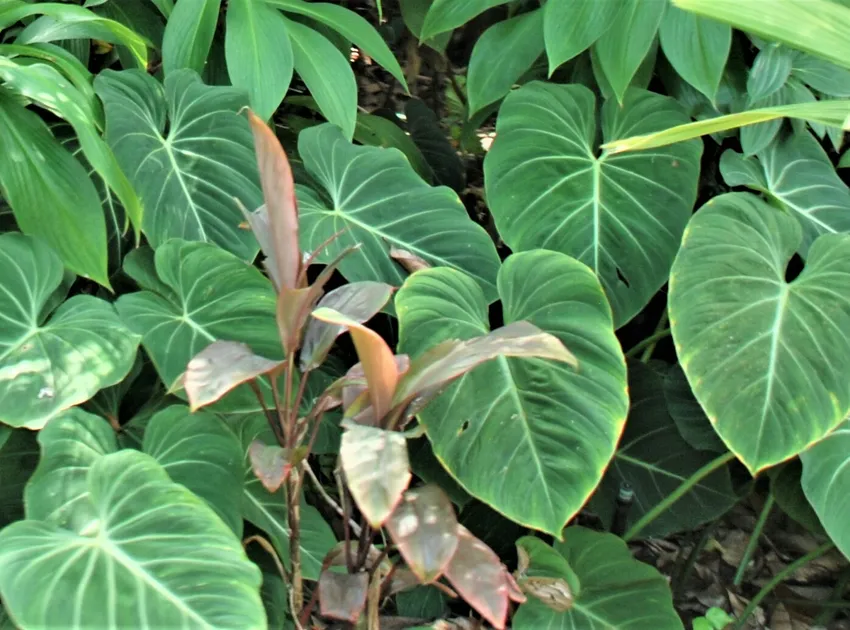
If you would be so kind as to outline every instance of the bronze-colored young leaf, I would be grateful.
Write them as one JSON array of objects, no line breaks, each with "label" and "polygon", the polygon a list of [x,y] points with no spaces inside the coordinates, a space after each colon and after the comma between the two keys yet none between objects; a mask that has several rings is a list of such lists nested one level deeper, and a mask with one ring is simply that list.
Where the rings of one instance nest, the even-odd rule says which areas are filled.
[{"label": "bronze-colored young leaf", "polygon": [[306,449],[302,447],[293,450],[274,445],[269,445],[259,440],[254,440],[249,447],[249,457],[253,472],[267,490],[271,492],[276,492],[288,477],[293,467],[301,463],[306,455]]},{"label": "bronze-colored young leaf", "polygon": [[286,354],[294,353],[299,347],[303,331],[308,319],[308,314],[312,306],[314,292],[312,287],[294,289],[285,287],[280,287],[276,307],[276,318],[282,344]]},{"label": "bronze-colored young leaf", "polygon": [[372,403],[377,419],[383,418],[389,410],[395,392],[399,377],[393,353],[382,337],[359,322],[330,308],[322,307],[313,311],[312,316],[316,319],[348,328],[354,342],[356,350],[364,371]]},{"label": "bronze-colored young leaf", "polygon": [[253,353],[249,346],[243,343],[228,341],[215,341],[191,359],[183,376],[183,384],[193,411],[217,401],[225,394],[239,385],[272,371],[281,366],[281,362],[267,359]]},{"label": "bronze-colored young leaf", "polygon": [[[318,303],[318,307],[332,308],[346,316],[361,323],[369,320],[384,307],[392,295],[393,287],[382,282],[364,281],[344,285],[326,294]],[[327,323],[313,318],[307,325],[300,357],[300,363],[302,371],[314,370],[323,362],[337,337],[344,332],[345,326]]]},{"label": "bronze-colored young leaf", "polygon": [[260,176],[271,232],[271,251],[265,253],[277,268],[277,276],[281,288],[295,289],[301,268],[301,255],[298,232],[298,214],[294,182],[290,165],[281,144],[272,130],[257,116],[249,110],[248,117],[253,134]]},{"label": "bronze-colored young leaf", "polygon": [[519,320],[480,337],[461,342],[447,341],[438,345],[413,362],[410,369],[399,384],[393,401],[394,405],[406,405],[417,395],[431,393],[483,363],[499,356],[518,357],[534,357],[562,361],[577,367],[577,359],[555,336],[544,332],[529,322]]},{"label": "bronze-colored young leaf", "polygon": [[513,588],[513,582],[505,567],[501,563],[498,557],[489,547],[474,536],[463,525],[458,525],[458,548],[445,570],[445,575],[461,596],[492,625],[499,630],[504,628],[510,599],[517,601],[524,601],[524,597]]},{"label": "bronze-colored young leaf", "polygon": [[431,265],[421,257],[409,251],[392,246],[390,250],[390,257],[398,262],[407,272],[411,274],[419,270],[431,268]]},{"label": "bronze-colored young leaf", "polygon": [[265,203],[252,213],[239,204],[244,216],[246,220],[246,224],[240,224],[240,227],[249,228],[255,236],[260,246],[261,250],[266,257],[262,262],[276,290],[280,292],[281,284],[276,261],[274,258],[274,251],[271,239],[271,229],[267,207]]},{"label": "bronze-colored young leaf", "polygon": [[393,511],[400,500],[411,479],[406,441],[400,433],[344,422],[346,429],[341,438],[340,456],[343,469],[352,495],[361,511],[372,526],[379,527]]},{"label": "bronze-colored young leaf", "polygon": [[365,606],[369,583],[369,574],[364,572],[353,574],[339,573],[326,570],[321,573],[318,585],[319,592],[320,614],[325,617],[353,623],[357,621]]},{"label": "bronze-colored young leaf", "polygon": [[403,558],[422,583],[426,584],[438,579],[453,556],[458,546],[457,522],[453,506],[447,495],[437,485],[428,485],[406,492],[403,499],[390,516],[386,525]]},{"label": "bronze-colored young leaf", "polygon": [[[364,399],[363,395],[367,393],[368,387],[362,364],[358,362],[348,370],[342,390],[342,404],[346,416],[358,424],[363,424],[369,426],[379,426],[379,420],[367,394]],[[399,377],[403,376],[409,368],[410,363],[408,355],[394,355],[395,362]]]}]

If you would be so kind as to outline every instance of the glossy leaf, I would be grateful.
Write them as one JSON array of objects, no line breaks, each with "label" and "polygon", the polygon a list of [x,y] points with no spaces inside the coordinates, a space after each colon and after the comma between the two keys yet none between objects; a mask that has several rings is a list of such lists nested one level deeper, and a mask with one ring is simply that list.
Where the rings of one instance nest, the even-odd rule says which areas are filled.
[{"label": "glossy leaf", "polygon": [[[452,385],[418,414],[438,459],[467,491],[518,523],[558,535],[566,522],[580,509],[594,489],[613,454],[628,410],[624,361],[598,280],[586,266],[562,254],[548,251],[533,251],[510,256],[499,273],[499,290],[506,324],[525,320],[558,338],[577,357],[579,368],[551,360],[498,358],[479,366]],[[489,332],[488,307],[480,289],[471,279],[452,269],[436,268],[419,272],[407,280],[396,299],[400,322],[400,350],[417,359],[434,346],[449,339],[467,340]]]},{"label": "glossy leaf", "polygon": [[[488,622],[499,630],[504,629],[510,598],[509,582],[512,578],[496,554],[461,525],[457,525],[457,550],[445,570],[445,576],[461,596]],[[523,600],[522,594],[515,594],[516,599]]]},{"label": "glossy leaf", "polygon": [[815,240],[820,234],[850,232],[850,190],[837,174],[827,154],[807,130],[778,140],[754,158],[746,158],[731,150],[724,151],[720,161],[720,169],[727,186],[744,186],[763,193],[772,201],[787,210],[798,219],[803,229],[803,241],[799,250],[804,257]]},{"label": "glossy leaf", "polygon": [[407,565],[422,583],[430,583],[440,577],[458,547],[458,526],[453,506],[447,495],[437,485],[427,485],[406,492],[403,499],[389,517],[386,526]]},{"label": "glossy leaf", "polygon": [[510,0],[468,0],[460,3],[453,0],[434,0],[427,12],[421,31],[418,35],[421,41],[428,40],[442,33],[452,30],[465,24],[487,9],[507,3]]},{"label": "glossy leaf", "polygon": [[[317,308],[329,308],[359,323],[366,322],[379,312],[389,301],[393,288],[384,283],[364,281],[344,285],[330,292],[319,301]],[[336,338],[346,330],[344,326],[324,322],[312,317],[306,329],[300,355],[300,363],[302,371],[314,370],[324,361]]]},{"label": "glossy leaf", "polygon": [[[302,265],[298,234],[298,212],[293,175],[288,159],[279,141],[270,127],[249,111],[249,121],[253,135],[256,156],[265,203],[265,214],[270,234],[258,237],[258,241],[265,246],[264,251],[272,268],[270,275],[278,288],[295,289]],[[257,227],[252,225],[257,233]]]},{"label": "glossy leaf", "polygon": [[361,572],[353,574],[332,572],[327,570],[322,572],[318,585],[320,609],[320,614],[324,617],[355,623],[358,619],[366,605],[369,586],[369,573]]},{"label": "glossy leaf", "polygon": [[[576,257],[597,273],[611,303],[617,327],[629,321],[665,283],[683,231],[695,202],[701,147],[699,143],[680,144],[666,150],[625,157],[605,153],[596,158],[595,100],[589,89],[579,85],[559,85],[533,82],[510,94],[500,109],[495,142],[484,162],[487,198],[501,236],[514,252],[543,247]],[[601,110],[603,136],[606,140],[630,133],[668,127],[672,122],[687,120],[679,105],[671,99],[633,88],[629,91],[621,108],[616,101],[606,101]]]},{"label": "glossy leaf", "polygon": [[594,44],[593,52],[618,101],[622,103],[628,87],[651,48],[657,32],[667,4],[664,0],[625,0],[621,9],[610,27]]},{"label": "glossy leaf", "polygon": [[[492,241],[485,230],[471,220],[455,192],[445,187],[430,187],[418,177],[400,151],[350,145],[336,127],[321,124],[299,134],[299,153],[308,172],[322,188],[330,203],[325,202],[317,193],[303,186],[298,186],[298,198],[300,209],[302,250],[312,251],[342,228],[348,228],[316,260],[325,264],[351,245],[362,245],[340,262],[339,270],[349,281],[374,280],[400,287],[407,274],[389,257],[389,249],[394,246],[420,256],[431,264],[460,268],[480,282],[489,300],[495,296],[494,285],[499,259]],[[399,208],[406,208],[400,216]]]},{"label": "glossy leaf", "polygon": [[292,47],[295,68],[299,76],[304,82],[327,120],[341,129],[344,137],[350,140],[353,136],[356,123],[357,105],[357,85],[348,60],[330,41],[318,32],[300,23],[285,19]]},{"label": "glossy leaf", "polygon": [[850,70],[814,56],[801,53],[793,54],[793,65],[792,74],[807,85],[821,93],[834,97],[850,97]]},{"label": "glossy leaf", "polygon": [[53,251],[41,241],[14,232],[0,235],[0,274],[4,279],[0,302],[0,319],[4,320],[0,332],[0,421],[11,426],[39,429],[50,419],[66,409],[89,399],[100,389],[115,384],[125,377],[133,365],[139,340],[121,321],[111,304],[89,295],[77,295],[61,303],[69,287],[63,283],[62,264]]},{"label": "glossy leaf", "polygon": [[[130,450],[101,456],[82,479],[80,504],[73,509],[91,515],[70,528],[33,518],[15,523],[0,532],[0,588],[4,595],[4,604],[21,627],[58,627],[70,624],[82,627],[97,627],[113,624],[124,627],[142,627],[146,625],[222,627],[235,623],[252,627],[265,626],[265,616],[259,596],[260,572],[246,557],[240,542],[212,510],[186,488],[170,480],[166,472],[148,455]],[[50,605],[59,597],[66,605],[59,607]],[[39,511],[49,511],[46,505],[38,505]],[[162,522],[171,523],[163,530]]]},{"label": "glossy leaf", "polygon": [[[539,628],[584,628],[605,627],[620,630],[642,630],[649,628],[660,630],[683,630],[683,625],[673,606],[672,596],[666,578],[653,567],[634,558],[625,543],[619,538],[611,534],[595,532],[581,527],[572,527],[564,530],[564,543],[555,543],[555,550],[563,556],[580,583],[580,591],[568,611],[558,612],[532,597],[517,610],[512,620],[514,630],[535,630]],[[529,569],[536,568],[533,561]]]},{"label": "glossy leaf", "polygon": [[[258,439],[268,446],[276,445],[277,441],[262,414],[246,415],[233,423],[233,427],[241,442],[244,455],[244,471],[242,497],[242,510],[244,518],[267,533],[284,565],[289,566],[289,531],[287,523],[287,509],[285,496],[282,491],[273,493],[268,491],[254,473],[249,454],[250,445]],[[300,507],[301,527],[300,541],[302,560],[302,568],[305,579],[318,581],[325,556],[336,543],[333,532],[314,507],[303,503]]]},{"label": "glossy leaf", "polygon": [[284,361],[273,361],[257,355],[252,352],[249,346],[243,343],[227,341],[214,341],[189,361],[183,380],[184,387],[193,411],[216,401],[234,388],[282,366]]},{"label": "glossy leaf", "polygon": [[538,9],[495,24],[485,31],[476,41],[472,53],[467,74],[467,92],[470,116],[506,96],[513,86],[543,52],[543,9]]},{"label": "glossy leaf", "polygon": [[234,88],[204,86],[194,72],[187,70],[171,72],[165,80],[164,89],[153,77],[137,71],[116,72],[105,69],[96,79],[95,88],[104,103],[106,114],[106,137],[121,166],[145,204],[143,231],[154,248],[171,238],[212,242],[246,260],[252,260],[257,253],[257,243],[251,233],[239,228],[242,218],[236,199],[246,208],[258,208],[262,201],[250,130],[244,117],[235,115],[246,103],[242,92]]},{"label": "glossy leaf", "polygon": [[179,0],[168,17],[163,38],[162,51],[163,69],[166,76],[182,69],[191,69],[198,73],[202,72],[207,61],[217,24],[221,0]]},{"label": "glossy leaf", "polygon": [[398,504],[412,477],[409,468],[406,440],[402,434],[377,428],[351,424],[347,427],[343,434],[340,450],[340,459],[349,489],[359,508],[371,525],[375,527],[380,527]]},{"label": "glossy leaf", "polygon": [[850,387],[842,375],[850,353],[850,300],[845,299],[843,288],[850,279],[850,235],[823,235],[810,248],[805,270],[790,283],[785,280],[786,264],[802,242],[801,225],[790,215],[776,210],[752,195],[738,193],[717,197],[695,215],[686,233],[671,274],[669,308],[672,331],[679,359],[697,398],[724,442],[753,473],[788,459],[827,435],[850,412]]},{"label": "glossy leaf", "polygon": [[403,88],[407,91],[407,84],[402,70],[392,51],[375,28],[357,13],[344,7],[326,2],[307,2],[303,0],[264,0],[267,5],[278,7],[285,11],[305,16],[327,26],[336,31],[344,38],[352,42],[366,54],[385,69],[400,82]]},{"label": "glossy leaf", "polygon": [[291,82],[294,67],[292,48],[288,38],[286,22],[278,12],[261,0],[230,0],[227,6],[225,40],[225,52],[231,84],[247,92],[251,106],[262,120],[269,120],[281,103]]},{"label": "glossy leaf", "polygon": [[660,45],[666,57],[681,77],[709,99],[713,105],[716,100],[717,92],[730,50],[732,35],[731,28],[727,25],[703,18],[677,8],[675,4],[668,7],[661,22],[659,30]]},{"label": "glossy leaf", "polygon": [[846,557],[850,557],[850,536],[846,527],[850,506],[848,499],[847,487],[850,481],[850,422],[844,422],[838,428],[812,447],[800,454],[803,466],[802,483],[803,490],[821,523],[831,538]]},{"label": "glossy leaf", "polygon": [[599,2],[587,2],[583,0],[551,0],[543,7],[544,17],[544,41],[549,63],[549,75],[551,76],[557,68],[591,46],[612,26],[625,5],[623,0]]},{"label": "glossy leaf", "polygon": [[72,271],[108,287],[106,228],[97,192],[82,165],[56,141],[46,126],[37,115],[13,100],[6,91],[0,95],[0,150],[7,158],[0,161],[0,183],[5,198],[13,210],[17,224],[24,233],[42,238],[59,254],[65,266]]},{"label": "glossy leaf", "polygon": [[[115,304],[119,313],[130,328],[142,336],[142,343],[167,389],[173,389],[191,360],[211,343],[220,339],[245,343],[258,355],[276,360],[283,359],[275,318],[275,294],[270,282],[256,269],[213,245],[172,240],[157,249],[155,255],[156,272],[160,282],[168,288],[168,292],[146,290],[122,295]],[[255,399],[250,390],[247,394],[248,400]],[[233,399],[233,393],[225,402]]]},{"label": "glossy leaf", "polygon": [[767,97],[778,91],[784,85],[791,73],[794,57],[790,50],[780,45],[774,44],[769,44],[762,49],[756,57],[750,70],[747,82],[747,91],[750,102],[754,102]]},{"label": "glossy leaf", "polygon": [[667,411],[675,423],[679,433],[688,445],[695,449],[721,453],[727,450],[705,413],[693,394],[684,372],[679,364],[670,368],[664,378],[664,393],[667,404]]},{"label": "glossy leaf", "polygon": [[[618,494],[623,483],[628,484],[634,492],[634,499],[628,513],[627,524],[633,524],[661,502],[699,470],[716,458],[716,453],[695,450],[680,435],[675,423],[667,411],[667,402],[664,396],[662,377],[641,363],[629,363],[629,388],[631,405],[624,433],[615,456],[593,500],[597,512],[607,521],[612,517]],[[641,533],[647,536],[661,536],[692,529],[721,516],[739,500],[732,487],[728,468],[723,466],[698,482],[685,495],[652,521]]]}]

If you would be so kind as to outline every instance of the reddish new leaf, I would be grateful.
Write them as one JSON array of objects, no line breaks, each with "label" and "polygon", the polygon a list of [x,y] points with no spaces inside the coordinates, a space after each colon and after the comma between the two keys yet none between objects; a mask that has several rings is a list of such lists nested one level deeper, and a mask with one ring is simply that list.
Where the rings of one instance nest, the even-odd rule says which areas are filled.
[{"label": "reddish new leaf", "polygon": [[301,447],[293,450],[273,445],[268,445],[258,440],[254,440],[249,447],[249,457],[253,472],[267,490],[271,492],[276,492],[287,478],[293,467],[300,464],[306,455],[306,448]]},{"label": "reddish new leaf", "polygon": [[422,487],[406,492],[403,499],[390,516],[386,525],[403,558],[422,583],[429,583],[438,579],[453,556],[458,546],[458,525],[452,503],[443,491],[435,485],[427,485]]},{"label": "reddish new leaf", "polygon": [[[393,292],[393,287],[382,282],[365,281],[347,284],[330,292],[319,301],[318,307],[331,308],[351,319],[361,323],[369,320],[385,306]],[[300,363],[303,372],[317,368],[325,359],[336,338],[346,330],[344,326],[313,319],[307,325],[301,352]]]},{"label": "reddish new leaf", "polygon": [[262,120],[249,110],[248,117],[253,134],[260,178],[268,215],[271,237],[270,242],[272,252],[265,252],[277,270],[276,276],[280,283],[280,289],[296,289],[301,267],[301,254],[298,235],[298,214],[294,182],[290,165],[283,149],[275,134]]},{"label": "reddish new leaf", "polygon": [[370,397],[378,419],[383,418],[389,410],[399,378],[394,355],[382,337],[362,324],[332,309],[323,307],[313,311],[312,317],[327,323],[345,326],[352,336],[366,379]]},{"label": "reddish new leaf", "polygon": [[340,456],[342,467],[352,495],[361,511],[372,526],[379,527],[392,512],[400,500],[411,479],[406,441],[400,433],[345,422],[344,432],[341,439]]},{"label": "reddish new leaf", "polygon": [[[345,411],[345,416],[358,424],[363,424],[369,426],[379,426],[379,420],[376,416],[374,408],[369,404],[368,389],[362,363],[357,363],[347,372],[342,390],[342,404]],[[396,368],[400,377],[404,375],[410,364],[408,355],[395,355]]]},{"label": "reddish new leaf", "polygon": [[397,261],[407,272],[411,274],[417,271],[431,268],[431,265],[426,261],[420,257],[406,250],[400,249],[393,246],[390,250],[390,254],[391,258]]},{"label": "reddish new leaf", "polygon": [[215,341],[191,359],[183,376],[183,384],[189,400],[192,411],[217,401],[225,394],[237,386],[276,369],[283,364],[278,361],[274,361],[255,355],[246,344],[228,341]]},{"label": "reddish new leaf", "polygon": [[353,623],[357,621],[365,607],[369,584],[369,574],[364,572],[353,574],[333,572],[325,569],[321,574],[318,585],[319,592],[320,614],[325,617]]},{"label": "reddish new leaf", "polygon": [[462,597],[491,624],[499,630],[504,629],[510,598],[520,602],[525,599],[517,589],[515,583],[495,553],[486,545],[475,537],[463,525],[458,525],[458,547],[452,559],[446,567],[444,574]]}]

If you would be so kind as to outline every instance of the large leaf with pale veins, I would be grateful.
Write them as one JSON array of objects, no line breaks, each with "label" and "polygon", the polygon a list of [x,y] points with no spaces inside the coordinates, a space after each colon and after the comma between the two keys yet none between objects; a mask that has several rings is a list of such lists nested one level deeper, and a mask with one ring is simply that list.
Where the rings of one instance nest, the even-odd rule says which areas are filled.
[{"label": "large leaf with pale veins", "polygon": [[205,86],[194,71],[183,69],[169,73],[163,86],[151,76],[139,71],[103,71],[95,81],[96,91],[103,101],[106,115],[106,137],[120,164],[144,202],[143,231],[155,248],[171,237],[211,242],[247,260],[253,259],[259,248],[254,236],[239,226],[243,219],[236,200],[252,211],[262,204],[251,133],[245,118],[237,114],[247,103],[244,93],[234,88]]},{"label": "large leaf with pale veins", "polygon": [[302,250],[312,251],[341,229],[348,229],[323,251],[316,261],[328,263],[346,248],[359,242],[361,248],[346,256],[338,268],[349,281],[374,280],[400,287],[406,276],[403,268],[390,257],[390,246],[405,250],[421,257],[431,264],[455,267],[471,275],[483,288],[488,299],[495,297],[494,282],[499,263],[495,248],[486,231],[471,220],[456,193],[449,188],[429,186],[417,175],[401,152],[395,149],[359,146],[349,143],[335,125],[323,124],[303,131],[299,136],[299,153],[307,170],[322,187],[323,195],[303,186],[298,187]]},{"label": "large leaf with pale veins", "polygon": [[803,490],[821,523],[837,546],[850,559],[850,532],[846,526],[850,517],[850,421],[846,421],[824,439],[800,455],[803,464],[802,483]]},{"label": "large leaf with pale veins", "polygon": [[[268,446],[278,444],[264,417],[260,414],[251,414],[235,420],[232,426],[239,436],[244,454],[243,464],[244,468],[242,499],[242,509],[244,518],[267,533],[279,556],[286,566],[290,565],[289,534],[285,494],[282,490],[274,493],[268,491],[254,473],[250,459],[249,450],[254,440],[259,440]],[[327,553],[337,542],[332,531],[317,509],[302,502],[300,509],[301,524],[300,539],[302,568],[305,579],[318,580],[323,561]]]},{"label": "large leaf with pale veins", "polygon": [[[100,456],[80,480],[84,495],[73,509],[90,516],[86,519],[72,519],[76,526],[66,527],[47,521],[30,519],[14,523],[0,532],[0,585],[5,605],[20,627],[265,627],[266,620],[259,594],[260,570],[246,558],[240,541],[209,507],[183,486],[170,480],[167,473],[150,456],[131,450]],[[36,507],[39,512],[50,512],[58,497],[46,495]]]},{"label": "large leaf with pale veins", "polygon": [[719,165],[724,179],[729,186],[745,186],[763,193],[791,212],[799,221],[803,228],[803,240],[799,250],[805,256],[814,240],[822,234],[850,232],[850,190],[837,174],[827,154],[816,140],[807,130],[775,140],[755,157],[747,158],[731,149],[724,152]]},{"label": "large leaf with pale veins", "polygon": [[[667,409],[662,376],[637,361],[628,364],[631,405],[625,429],[616,454],[593,500],[594,510],[607,521],[612,515],[622,482],[629,484],[634,492],[634,501],[628,513],[628,523],[634,523],[662,501],[702,467],[717,457],[715,453],[693,449],[681,436]],[[648,525],[641,533],[647,536],[662,536],[693,528],[718,517],[731,507],[738,499],[732,488],[728,468],[722,467],[698,482],[681,498]]]},{"label": "large leaf with pale veins", "polygon": [[0,235],[0,275],[3,287],[0,295],[0,422],[13,426],[39,429],[51,418],[72,406],[86,401],[100,389],[118,382],[131,370],[140,339],[121,322],[112,304],[88,295],[77,295],[62,303],[50,314],[65,296],[69,287],[63,281],[63,264],[44,242],[16,233]]},{"label": "large leaf with pale veins", "polygon": [[697,212],[687,230],[671,274],[669,304],[671,326],[678,356],[696,397],[726,444],[754,473],[788,459],[824,437],[844,419],[850,409],[850,381],[845,377],[850,370],[850,301],[846,289],[850,280],[850,234],[829,234],[819,237],[809,249],[806,267],[791,283],[785,280],[787,263],[802,244],[802,229],[795,218],[744,192],[718,196]]},{"label": "large leaf with pale veins", "polygon": [[[615,325],[622,326],[640,310],[665,282],[695,200],[702,143],[688,142],[639,153],[599,155],[597,141],[596,101],[590,90],[580,85],[561,85],[533,82],[509,94],[499,112],[496,139],[484,162],[487,198],[501,236],[514,252],[543,247],[575,257],[597,273],[613,308]],[[601,111],[602,137],[606,140],[656,131],[688,120],[678,104],[670,98],[632,88],[624,95],[622,108],[614,99],[603,104]]]},{"label": "large leaf with pale veins", "polygon": [[[142,336],[142,342],[166,387],[173,387],[192,359],[214,341],[221,339],[245,343],[258,355],[272,359],[282,359],[282,353],[275,318],[276,297],[270,281],[258,270],[212,244],[173,240],[155,250],[155,268],[160,284],[159,291],[148,290],[122,295],[117,302],[117,309],[129,327]],[[236,405],[249,402],[254,409],[257,404],[247,385],[229,395],[224,402]],[[151,289],[158,286],[150,282]]]},{"label": "large leaf with pale veins", "polygon": [[[500,270],[498,282],[506,324],[525,320],[558,338],[577,357],[578,367],[543,359],[498,358],[479,366],[458,380],[419,414],[438,458],[467,491],[518,523],[558,535],[566,522],[579,510],[598,483],[613,454],[624,423],[628,405],[625,363],[613,330],[610,311],[598,281],[586,266],[558,252],[535,251],[511,255]],[[412,275],[395,298],[400,320],[400,349],[415,358],[443,340],[475,338],[489,331],[487,300],[473,280],[452,269],[429,269]]]},{"label": "large leaf with pale veins", "polygon": [[[564,543],[555,542],[555,548],[566,560],[581,585],[570,610],[559,612],[549,607],[533,596],[518,609],[512,620],[514,630],[537,630],[541,628],[641,630],[683,630],[684,627],[673,606],[672,597],[666,578],[653,567],[634,558],[624,542],[612,534],[595,532],[581,527],[572,527],[564,530]],[[530,569],[535,568],[533,555]]]}]

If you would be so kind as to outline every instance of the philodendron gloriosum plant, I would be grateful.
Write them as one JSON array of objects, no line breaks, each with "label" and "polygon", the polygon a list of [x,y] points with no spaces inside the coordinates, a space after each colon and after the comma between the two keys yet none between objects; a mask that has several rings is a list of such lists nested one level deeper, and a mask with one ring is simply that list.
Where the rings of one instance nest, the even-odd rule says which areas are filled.
[{"label": "philodendron gloriosum plant", "polygon": [[[372,3],[300,0],[98,0],[84,2],[0,1],[0,628],[478,628],[602,627],[623,630],[743,627],[785,576],[824,553],[850,557],[850,203],[844,135],[850,127],[850,11],[845,0],[775,0],[772,13],[741,0],[385,0]],[[710,528],[746,497],[764,505],[729,590],[749,602],[743,610],[679,606]],[[760,582],[754,557],[763,530],[780,509],[815,541],[808,553]],[[689,533],[696,544],[670,577],[635,557],[629,542]],[[832,608],[810,622],[828,626]]]}]

